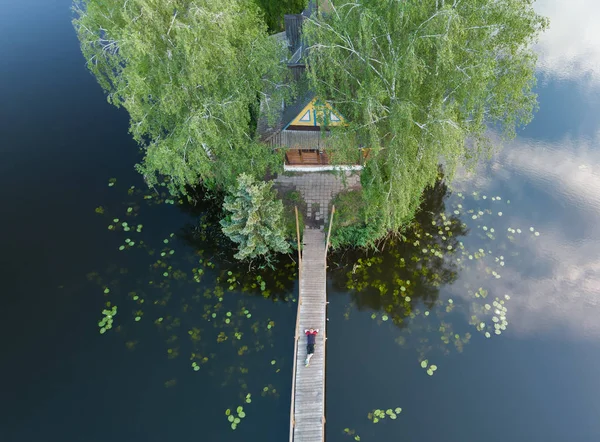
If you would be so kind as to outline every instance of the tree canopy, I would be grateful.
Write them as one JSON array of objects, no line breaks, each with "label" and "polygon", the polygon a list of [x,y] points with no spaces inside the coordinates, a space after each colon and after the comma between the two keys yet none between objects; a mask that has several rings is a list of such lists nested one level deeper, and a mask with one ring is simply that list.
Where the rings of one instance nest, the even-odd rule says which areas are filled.
[{"label": "tree canopy", "polygon": [[337,150],[355,150],[359,145],[370,149],[369,158],[361,177],[366,205],[365,219],[382,227],[373,231],[396,230],[413,217],[421,201],[423,190],[436,182],[439,163],[443,164],[447,176],[451,176],[458,165],[473,165],[481,155],[490,152],[489,127],[502,127],[504,136],[513,137],[518,126],[529,122],[536,107],[536,96],[532,90],[535,84],[535,55],[531,47],[538,35],[547,25],[547,20],[533,12],[532,0],[332,0],[329,13],[316,13],[304,24],[303,31],[308,43],[308,74],[311,85],[318,95],[327,99],[346,117],[349,125],[334,132]]},{"label": "tree canopy", "polygon": [[285,49],[269,36],[257,4],[250,0],[79,0],[74,7],[76,16],[74,23],[88,67],[108,94],[109,102],[128,111],[130,118],[130,132],[145,151],[144,159],[137,167],[151,186],[155,183],[158,175],[170,176],[170,191],[185,193],[185,186],[203,183],[208,186],[226,187],[234,183],[238,173],[245,172],[261,177],[269,165],[280,165],[272,150],[255,142],[253,123],[256,119],[261,93],[281,94],[287,89],[281,87],[287,69],[281,61]]},{"label": "tree canopy", "polygon": [[[534,43],[548,21],[534,12],[531,0],[330,0],[303,24],[308,81],[313,92],[339,110],[349,125],[331,128],[335,161],[355,160],[357,146],[369,149],[362,177],[361,209],[356,211],[358,229],[345,225],[347,236],[368,245],[386,232],[398,230],[415,215],[425,189],[435,184],[440,163],[450,179],[458,165],[471,166],[491,150],[490,128],[499,129],[506,138],[514,137],[518,127],[529,122],[536,107]],[[266,173],[281,170],[281,155],[258,141],[255,134],[260,103],[280,103],[292,94],[293,84],[285,62],[288,55],[280,39],[267,35],[278,27],[285,12],[296,12],[306,0],[76,0],[74,22],[88,66],[108,95],[109,102],[128,111],[132,136],[144,149],[144,159],[137,167],[151,186],[161,174],[169,178],[169,191],[185,195],[187,186],[233,188],[240,173],[263,179]]]}]

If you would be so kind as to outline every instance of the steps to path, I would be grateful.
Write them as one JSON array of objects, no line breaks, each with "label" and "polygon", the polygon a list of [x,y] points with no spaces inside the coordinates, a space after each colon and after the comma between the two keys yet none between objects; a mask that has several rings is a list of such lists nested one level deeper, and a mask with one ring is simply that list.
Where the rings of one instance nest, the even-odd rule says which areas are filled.
[{"label": "steps to path", "polygon": [[[322,230],[314,229],[304,230],[302,261],[300,276],[300,291],[298,313],[298,326],[297,335],[299,339],[296,355],[296,366],[294,390],[293,394],[294,400],[292,425],[293,425],[293,442],[320,442],[324,441],[325,409],[325,357],[326,313],[326,281],[325,234]],[[306,337],[303,331],[311,328],[318,328],[319,332],[316,337],[315,352],[308,367],[305,366],[306,350]]]}]

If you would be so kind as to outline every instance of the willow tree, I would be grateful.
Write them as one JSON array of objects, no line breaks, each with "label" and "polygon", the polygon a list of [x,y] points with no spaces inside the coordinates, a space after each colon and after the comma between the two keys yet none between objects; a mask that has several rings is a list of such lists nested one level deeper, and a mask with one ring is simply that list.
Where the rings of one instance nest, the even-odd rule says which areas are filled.
[{"label": "willow tree", "polygon": [[130,118],[130,132],[145,151],[143,161],[136,166],[152,186],[161,174],[169,177],[170,191],[185,193],[186,186],[202,182],[209,186],[226,187],[235,183],[235,178],[243,171],[259,177],[276,159],[270,149],[255,142],[253,126],[261,93],[284,93],[283,81],[286,66],[280,63],[284,48],[269,36],[258,6],[251,0],[81,0],[73,7],[76,14],[74,22],[88,66],[108,95],[109,102],[128,111]]},{"label": "willow tree", "polygon": [[531,47],[538,35],[547,25],[547,20],[535,13],[530,0],[331,0],[328,14],[314,14],[304,25],[303,32],[309,44],[308,77],[317,94],[330,100],[351,124],[335,133],[336,149],[354,150],[358,145],[371,149],[362,178],[367,206],[364,218],[383,227],[380,231],[396,230],[414,215],[426,187],[434,184],[438,175],[438,165],[443,164],[447,176],[451,176],[459,164],[471,166],[492,148],[488,134],[489,127],[500,128],[505,137],[514,137],[516,128],[530,121],[536,106],[536,96],[532,90],[535,84],[535,56]]}]

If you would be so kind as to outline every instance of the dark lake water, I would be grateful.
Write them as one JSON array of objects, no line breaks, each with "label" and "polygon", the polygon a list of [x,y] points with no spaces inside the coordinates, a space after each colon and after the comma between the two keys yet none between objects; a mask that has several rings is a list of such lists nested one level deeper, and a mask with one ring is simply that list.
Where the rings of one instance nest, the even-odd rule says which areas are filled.
[{"label": "dark lake water", "polygon": [[[146,189],[132,167],[141,155],[128,134],[127,113],[109,106],[94,78],[87,72],[70,19],[70,0],[0,1],[0,110],[1,288],[0,442],[279,441],[287,439],[297,285],[293,262],[282,262],[275,271],[259,272],[237,265],[212,225],[210,201],[193,208],[164,202],[165,197]],[[327,365],[327,441],[354,440],[343,429],[354,431],[365,441],[591,442],[600,440],[600,149],[600,34],[595,23],[600,7],[594,0],[539,0],[538,9],[552,18],[552,28],[539,43],[539,110],[533,123],[473,175],[460,173],[450,185],[429,193],[418,229],[409,233],[404,244],[389,243],[381,255],[333,254],[330,259]],[[99,323],[108,302],[118,307],[112,328],[101,335]],[[369,412],[402,407],[399,417],[372,423]],[[233,432],[224,410],[240,407],[245,416]],[[431,377],[420,364],[438,366]]]}]

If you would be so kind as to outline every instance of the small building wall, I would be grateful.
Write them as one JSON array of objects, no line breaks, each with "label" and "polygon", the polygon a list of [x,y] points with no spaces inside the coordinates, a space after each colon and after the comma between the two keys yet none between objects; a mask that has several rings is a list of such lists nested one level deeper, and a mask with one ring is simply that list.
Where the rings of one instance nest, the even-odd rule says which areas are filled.
[{"label": "small building wall", "polygon": [[312,149],[317,150],[322,150],[327,148],[329,134],[322,134],[321,131],[308,131],[304,130],[300,131],[292,130],[285,130],[276,134],[270,138],[271,145],[278,147],[283,147],[293,149],[297,149],[308,150]]}]

